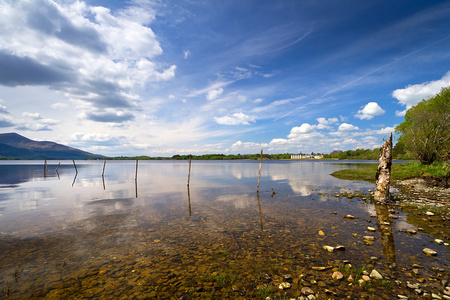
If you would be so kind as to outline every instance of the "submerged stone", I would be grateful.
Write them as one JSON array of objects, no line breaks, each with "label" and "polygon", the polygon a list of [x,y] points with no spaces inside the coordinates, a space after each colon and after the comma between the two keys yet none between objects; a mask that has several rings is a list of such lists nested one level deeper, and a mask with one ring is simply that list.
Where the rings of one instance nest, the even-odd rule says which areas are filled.
[{"label": "submerged stone", "polygon": [[427,256],[437,256],[437,252],[434,250],[429,248],[425,248],[424,250],[423,248],[423,253]]},{"label": "submerged stone", "polygon": [[322,247],[324,248],[322,249],[324,249],[331,253],[332,252],[334,252],[334,247],[326,245]]},{"label": "submerged stone", "polygon": [[343,274],[341,272],[337,271],[332,274],[332,278],[335,280],[341,280],[343,278]]},{"label": "submerged stone", "polygon": [[382,276],[377,270],[373,269],[369,276],[374,279],[380,280],[384,278]]},{"label": "submerged stone", "polygon": [[280,282],[279,288],[280,290],[289,289],[291,286],[292,285],[288,282],[282,282],[281,284]]}]

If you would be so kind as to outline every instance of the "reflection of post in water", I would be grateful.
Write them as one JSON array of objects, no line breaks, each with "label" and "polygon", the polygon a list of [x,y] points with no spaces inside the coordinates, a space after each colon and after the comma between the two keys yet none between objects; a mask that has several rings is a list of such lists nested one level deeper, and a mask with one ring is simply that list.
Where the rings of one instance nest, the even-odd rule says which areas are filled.
[{"label": "reflection of post in water", "polygon": [[395,251],[395,246],[393,232],[390,221],[388,208],[386,205],[376,202],[375,206],[377,217],[377,223],[379,231],[380,231],[381,241],[383,249],[383,254],[387,257],[388,261],[395,262],[396,258]]},{"label": "reflection of post in water", "polygon": [[60,163],[58,163],[58,165],[56,169],[56,172],[57,174],[59,180],[60,178],[58,170],[60,166]]},{"label": "reflection of post in water", "polygon": [[189,214],[191,217],[191,207],[190,194],[190,190],[189,185],[188,183],[187,188],[188,202],[189,210]]},{"label": "reflection of post in water", "polygon": [[74,178],[72,185],[72,188],[74,186],[77,176],[78,172],[76,172]]},{"label": "reflection of post in water", "polygon": [[257,196],[259,211],[260,221],[261,231],[263,231],[263,226],[262,217],[261,206],[260,202],[259,191],[257,191]]},{"label": "reflection of post in water", "polygon": [[105,159],[103,166],[102,175],[102,179],[104,190],[106,189],[105,186],[104,175],[105,169],[106,161]]},{"label": "reflection of post in water", "polygon": [[44,178],[48,177],[47,176],[48,169],[47,162],[45,159],[44,166]]}]

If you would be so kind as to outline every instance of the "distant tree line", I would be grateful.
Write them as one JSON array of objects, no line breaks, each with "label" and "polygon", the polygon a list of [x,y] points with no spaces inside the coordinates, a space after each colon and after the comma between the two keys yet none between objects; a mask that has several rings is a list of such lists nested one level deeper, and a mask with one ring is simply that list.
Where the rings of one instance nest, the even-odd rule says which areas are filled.
[{"label": "distant tree line", "polygon": [[[228,155],[222,154],[206,154],[202,155],[192,155],[192,160],[236,160],[243,159],[252,160],[256,160],[260,159],[261,154],[242,154],[244,155],[238,154],[236,155],[232,154]],[[188,160],[190,155],[181,155],[177,154],[170,157],[152,157],[146,156],[124,157],[123,156],[117,157],[111,157],[106,159],[119,160],[136,160],[134,159],[143,160]],[[286,159],[290,159],[290,154],[263,154],[263,159],[270,159],[275,160]]]},{"label": "distant tree line", "polygon": [[[380,153],[379,147],[374,149],[365,149],[349,150],[345,151],[337,150],[334,151],[329,154],[324,154],[324,159],[355,160],[378,160]],[[407,153],[403,143],[397,143],[393,149],[393,159],[398,160],[410,160],[415,159]]]}]

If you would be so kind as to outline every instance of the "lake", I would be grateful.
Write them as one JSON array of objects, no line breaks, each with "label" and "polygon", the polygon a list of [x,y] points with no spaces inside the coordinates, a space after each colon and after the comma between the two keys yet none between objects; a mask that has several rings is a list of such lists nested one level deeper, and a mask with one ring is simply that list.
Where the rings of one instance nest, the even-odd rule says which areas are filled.
[{"label": "lake", "polygon": [[[368,182],[339,180],[329,175],[334,171],[346,168],[356,168],[360,162],[319,161],[263,161],[259,192],[257,188],[259,161],[192,161],[190,183],[187,187],[188,161],[139,161],[136,169],[136,161],[107,161],[103,178],[103,161],[76,161],[77,173],[72,161],[49,161],[46,177],[43,161],[4,161],[0,163],[0,297],[15,299],[34,298],[49,298],[162,299],[228,298],[278,296],[300,296],[302,287],[310,287],[317,295],[346,297],[368,291],[357,286],[348,288],[348,282],[332,280],[331,275],[337,269],[345,271],[358,267],[375,268],[387,278],[385,283],[372,286],[372,294],[395,290],[396,280],[405,282],[413,269],[420,268],[420,278],[437,277],[436,272],[448,273],[449,252],[445,246],[432,243],[435,238],[422,231],[410,236],[405,230],[418,228],[409,222],[405,214],[387,207],[371,204],[370,197],[376,186]],[[440,253],[435,257],[427,257],[421,252],[426,246]],[[290,281],[292,287],[280,290],[277,284]],[[369,243],[363,236],[372,236],[376,239]],[[335,247],[330,253],[322,246]]]}]

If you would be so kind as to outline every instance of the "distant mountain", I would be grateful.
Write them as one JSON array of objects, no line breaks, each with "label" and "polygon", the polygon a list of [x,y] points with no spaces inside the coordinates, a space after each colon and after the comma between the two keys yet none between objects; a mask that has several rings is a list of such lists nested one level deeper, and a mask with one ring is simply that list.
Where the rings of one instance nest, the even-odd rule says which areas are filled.
[{"label": "distant mountain", "polygon": [[5,133],[0,135],[0,158],[29,159],[62,159],[60,160],[69,159],[88,159],[103,158],[103,156],[90,153],[74,148],[48,141],[34,141],[27,138],[16,133]]}]

